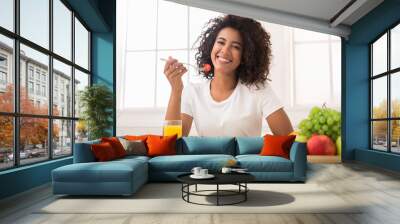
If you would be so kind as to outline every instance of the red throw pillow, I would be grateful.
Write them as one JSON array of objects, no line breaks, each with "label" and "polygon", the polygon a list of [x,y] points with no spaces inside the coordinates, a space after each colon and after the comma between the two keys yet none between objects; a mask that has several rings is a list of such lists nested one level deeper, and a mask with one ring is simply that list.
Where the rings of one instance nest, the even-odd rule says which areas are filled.
[{"label": "red throw pillow", "polygon": [[118,138],[116,137],[103,137],[101,140],[101,142],[106,142],[110,143],[110,144],[114,150],[117,157],[118,158],[125,157],[126,155],[126,151],[123,146],[120,142]]},{"label": "red throw pillow", "polygon": [[107,142],[103,142],[98,144],[93,144],[91,145],[91,149],[97,161],[107,161],[112,160],[117,158],[117,157],[113,148],[111,144]]},{"label": "red throw pillow", "polygon": [[147,140],[146,140],[148,148],[148,156],[155,157],[153,156],[170,155],[175,155],[176,153],[176,142],[177,136],[176,134],[172,136],[157,136],[151,135],[153,136],[148,136]]},{"label": "red throw pillow", "polygon": [[263,147],[260,153],[260,155],[265,156],[280,156],[289,159],[290,151],[290,149],[296,137],[296,135],[283,136],[270,135],[268,134],[264,136],[264,142]]}]

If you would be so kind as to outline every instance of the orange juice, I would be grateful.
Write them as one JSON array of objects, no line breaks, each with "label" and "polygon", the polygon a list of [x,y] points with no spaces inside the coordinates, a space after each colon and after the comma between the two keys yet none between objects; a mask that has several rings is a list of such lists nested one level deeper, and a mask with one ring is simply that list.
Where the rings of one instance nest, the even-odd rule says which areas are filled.
[{"label": "orange juice", "polygon": [[163,135],[166,136],[171,136],[177,134],[177,136],[179,139],[182,135],[182,126],[180,125],[165,125],[163,128]]}]

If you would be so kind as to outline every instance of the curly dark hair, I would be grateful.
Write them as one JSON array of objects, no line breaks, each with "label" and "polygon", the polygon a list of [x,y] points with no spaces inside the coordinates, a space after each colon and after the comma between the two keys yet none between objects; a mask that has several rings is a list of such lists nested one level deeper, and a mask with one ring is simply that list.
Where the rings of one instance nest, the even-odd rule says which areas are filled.
[{"label": "curly dark hair", "polygon": [[201,71],[198,73],[208,79],[212,79],[214,76],[214,67],[211,60],[211,52],[215,41],[219,32],[224,28],[229,27],[239,31],[243,42],[242,45],[242,54],[241,63],[236,71],[236,75],[239,81],[249,87],[254,84],[258,89],[260,83],[263,87],[268,78],[270,65],[272,56],[271,53],[271,48],[270,35],[264,29],[260,23],[252,19],[233,15],[225,15],[210,20],[205,27],[209,27],[199,36],[200,43],[195,57],[197,65],[200,67],[205,64],[211,64],[211,71],[207,73]]}]

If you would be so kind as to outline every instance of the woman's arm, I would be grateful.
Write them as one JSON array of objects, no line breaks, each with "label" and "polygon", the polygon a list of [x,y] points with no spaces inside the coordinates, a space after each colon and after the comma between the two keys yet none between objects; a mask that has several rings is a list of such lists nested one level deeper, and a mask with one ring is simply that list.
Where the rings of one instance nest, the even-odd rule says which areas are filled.
[{"label": "woman's arm", "polygon": [[182,127],[183,131],[182,129],[182,136],[186,136],[185,137],[189,135],[191,129],[193,118],[190,116],[186,114],[182,113],[181,112]]},{"label": "woman's arm", "polygon": [[181,102],[182,90],[175,90],[177,91],[172,90],[170,96],[168,105],[165,117],[165,120],[180,120],[181,118]]},{"label": "woman's arm", "polygon": [[287,135],[293,131],[293,128],[289,119],[285,111],[281,108],[269,115],[266,119],[267,122],[271,130],[274,135]]},{"label": "woman's arm", "polygon": [[182,120],[182,136],[188,136],[191,129],[193,118],[187,114],[181,113],[181,97],[182,93],[177,93],[171,92],[171,95],[169,101],[165,118],[165,120]]},{"label": "woman's arm", "polygon": [[182,79],[181,78],[187,70],[184,66],[175,59],[171,57],[169,57],[165,65],[164,69],[164,73],[169,82],[171,86],[171,92],[167,109],[165,117],[165,120],[182,120],[182,132],[183,136],[188,136],[191,128],[192,122],[192,117],[186,114],[181,114],[181,102],[183,87]]}]

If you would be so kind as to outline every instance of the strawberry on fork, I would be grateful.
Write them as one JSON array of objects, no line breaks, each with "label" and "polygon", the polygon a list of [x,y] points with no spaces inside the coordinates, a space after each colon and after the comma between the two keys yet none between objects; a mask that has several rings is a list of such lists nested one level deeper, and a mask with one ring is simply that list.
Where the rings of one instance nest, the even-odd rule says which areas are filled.
[{"label": "strawberry on fork", "polygon": [[[190,66],[199,71],[203,72],[207,74],[211,71],[211,65],[206,63],[207,64],[203,64],[201,68],[198,67],[194,65],[187,63],[182,63],[182,64]],[[160,58],[161,59],[159,60],[166,61],[168,60],[164,58]]]}]

